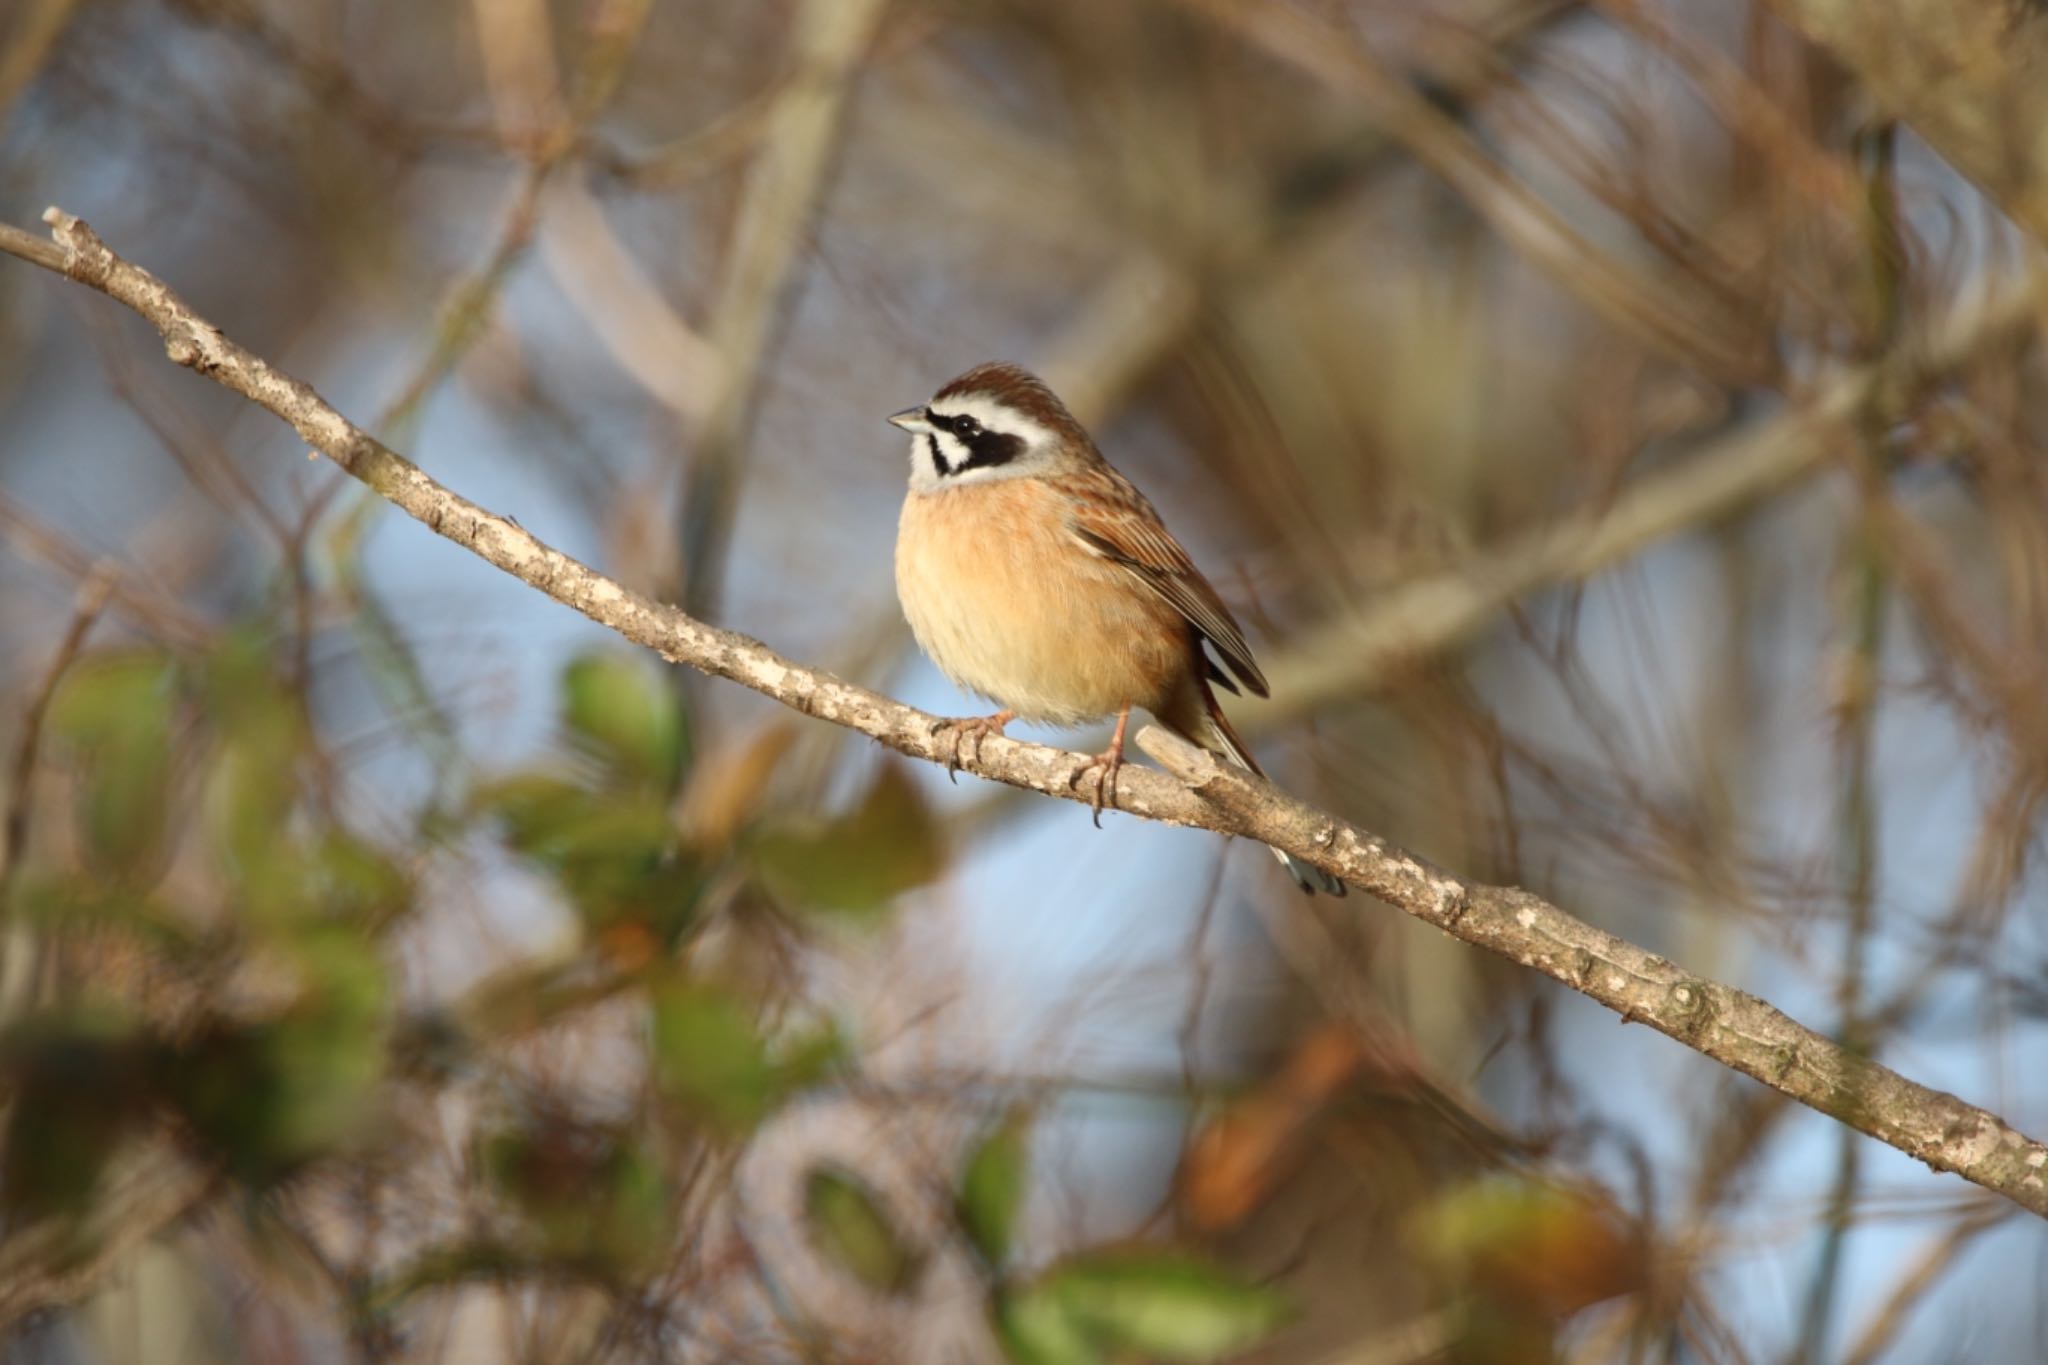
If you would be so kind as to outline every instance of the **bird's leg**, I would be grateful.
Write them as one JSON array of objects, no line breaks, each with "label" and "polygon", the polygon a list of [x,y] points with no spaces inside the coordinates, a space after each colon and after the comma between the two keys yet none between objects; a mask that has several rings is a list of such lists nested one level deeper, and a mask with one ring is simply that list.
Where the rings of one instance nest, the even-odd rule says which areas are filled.
[{"label": "bird's leg", "polygon": [[1091,803],[1095,827],[1100,828],[1100,816],[1106,801],[1113,800],[1116,789],[1117,774],[1123,763],[1123,753],[1131,706],[1127,703],[1120,712],[1111,742],[1107,750],[1076,769],[1069,780],[1070,788],[1077,786],[1083,774],[1093,771],[1097,774],[1096,789]]},{"label": "bird's leg", "polygon": [[991,733],[1002,735],[1005,726],[1015,717],[1015,712],[1006,708],[987,716],[943,720],[931,725],[929,733],[936,737],[943,732],[951,735],[951,747],[946,763],[949,781],[954,780],[960,764],[963,742],[967,737],[972,736],[972,760],[978,765],[980,761],[982,741]]}]

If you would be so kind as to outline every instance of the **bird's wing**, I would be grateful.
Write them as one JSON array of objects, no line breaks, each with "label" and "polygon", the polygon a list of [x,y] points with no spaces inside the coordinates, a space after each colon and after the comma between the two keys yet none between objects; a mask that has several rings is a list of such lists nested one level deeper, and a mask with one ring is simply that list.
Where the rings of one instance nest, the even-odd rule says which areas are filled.
[{"label": "bird's wing", "polygon": [[1140,492],[1108,466],[1062,481],[1071,499],[1069,526],[1085,549],[1122,567],[1181,614],[1217,651],[1225,665],[1258,697],[1269,696],[1269,688],[1234,617]]}]

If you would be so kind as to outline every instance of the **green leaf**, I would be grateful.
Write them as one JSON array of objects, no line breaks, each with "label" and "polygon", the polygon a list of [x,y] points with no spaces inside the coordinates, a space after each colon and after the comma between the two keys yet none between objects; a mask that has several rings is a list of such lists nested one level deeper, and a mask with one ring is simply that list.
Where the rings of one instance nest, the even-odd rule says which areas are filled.
[{"label": "green leaf", "polygon": [[277,1016],[259,1021],[220,1022],[181,1043],[165,1058],[164,1085],[194,1130],[211,1142],[235,1177],[260,1188],[282,1178],[310,1160],[344,1146],[366,1132],[376,1116],[376,1095],[387,1061],[388,977],[374,946],[348,926],[306,926],[288,945],[303,981],[299,997]]},{"label": "green leaf", "polygon": [[27,1221],[50,1215],[75,1215],[89,1205],[107,1163],[123,1138],[148,1112],[151,1093],[142,1049],[118,1017],[93,1014],[30,1022],[8,1037],[0,1056],[4,1063],[4,1088],[11,1102],[6,1113],[4,1146],[0,1146],[0,1208]]},{"label": "green leaf", "polygon": [[944,867],[944,850],[937,823],[904,767],[893,763],[883,766],[852,812],[837,821],[770,830],[757,839],[753,853],[763,881],[780,899],[804,908],[869,914],[888,906],[898,895],[935,878]]},{"label": "green leaf", "polygon": [[670,937],[691,918],[702,883],[696,865],[678,848],[664,798],[650,790],[592,791],[550,774],[523,774],[486,786],[477,795],[479,808],[498,816],[512,849],[549,869],[588,923],[599,928],[630,918],[662,927]]},{"label": "green leaf", "polygon": [[604,651],[585,654],[568,663],[563,676],[563,721],[574,741],[605,763],[618,778],[630,783],[644,783],[664,793],[672,789],[683,767],[685,743],[679,697],[641,656]]},{"label": "green leaf", "polygon": [[165,654],[140,650],[96,655],[81,661],[67,674],[52,701],[49,720],[52,732],[75,750],[83,766],[78,812],[82,840],[95,875],[145,886],[160,872],[170,809],[169,789],[172,772],[172,725],[177,697],[175,663]]},{"label": "green leaf", "polygon": [[270,920],[293,918],[304,908],[302,873],[288,829],[297,791],[289,759],[256,743],[230,738],[220,749],[208,775],[204,805],[218,858],[248,902],[252,902]]},{"label": "green leaf", "polygon": [[110,929],[131,935],[150,951],[180,959],[205,950],[203,936],[170,908],[134,891],[84,879],[30,877],[13,893],[5,911],[40,934],[101,934]]},{"label": "green leaf", "polygon": [[1602,1300],[1641,1288],[1648,1259],[1640,1231],[1630,1225],[1610,1198],[1594,1187],[1570,1185],[1518,1174],[1488,1174],[1448,1188],[1417,1210],[1411,1225],[1411,1244],[1424,1261],[1497,1307],[1561,1319]]},{"label": "green leaf", "polygon": [[1244,1284],[1207,1261],[1179,1252],[1121,1252],[1088,1254],[1061,1263],[1039,1281],[1058,1298],[1068,1318],[1093,1342],[1111,1350],[1130,1351],[1169,1361],[1209,1361],[1252,1346],[1286,1320],[1289,1311],[1283,1298],[1271,1289]]},{"label": "green leaf", "polygon": [[482,1145],[483,1167],[493,1186],[526,1214],[540,1235],[546,1257],[609,1275],[625,1275],[649,1263],[669,1244],[671,1196],[658,1162],[625,1132],[543,1119],[491,1134]]},{"label": "green leaf", "polygon": [[171,699],[176,667],[170,657],[157,651],[140,649],[94,654],[80,660],[66,673],[51,702],[47,721],[53,733],[72,743],[87,745],[120,734],[134,725],[140,713],[158,712]]},{"label": "green leaf", "polygon": [[999,1342],[1014,1365],[1098,1365],[1107,1358],[1092,1336],[1072,1316],[1054,1285],[1040,1283],[1003,1290],[995,1303],[994,1324]]},{"label": "green leaf", "polygon": [[814,1241],[865,1286],[894,1295],[908,1289],[922,1269],[922,1257],[906,1244],[863,1183],[849,1173],[823,1165],[812,1170],[806,1184],[806,1213]]},{"label": "green leaf", "polygon": [[829,1021],[778,1045],[775,1051],[775,1065],[781,1089],[791,1091],[820,1082],[847,1062],[849,1054],[847,1042],[836,1026]]},{"label": "green leaf", "polygon": [[330,918],[372,930],[379,929],[403,912],[411,902],[411,879],[381,851],[344,831],[334,830],[322,840],[313,869],[318,879],[320,898]]},{"label": "green leaf", "polygon": [[250,630],[232,632],[207,659],[203,679],[207,711],[218,740],[218,753],[206,777],[205,810],[217,856],[249,905],[272,923],[302,919],[317,909],[292,821],[301,797],[301,764],[307,748],[303,713],[275,669],[271,643]]},{"label": "green leaf", "polygon": [[1026,1181],[1028,1120],[1022,1112],[1013,1114],[986,1134],[970,1157],[962,1177],[958,1201],[959,1219],[970,1240],[988,1265],[999,1270],[1008,1258]]},{"label": "green leaf", "polygon": [[652,1027],[657,1074],[666,1092],[716,1126],[732,1134],[750,1130],[764,1117],[781,1090],[781,1079],[747,1008],[734,996],[695,984],[675,983],[658,990],[653,1000]]}]

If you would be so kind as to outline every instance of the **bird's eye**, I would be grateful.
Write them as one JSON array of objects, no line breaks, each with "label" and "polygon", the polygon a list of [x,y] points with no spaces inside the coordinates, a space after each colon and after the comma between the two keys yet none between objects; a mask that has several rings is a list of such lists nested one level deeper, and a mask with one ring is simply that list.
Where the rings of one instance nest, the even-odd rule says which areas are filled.
[{"label": "bird's eye", "polygon": [[963,439],[971,439],[980,433],[981,428],[977,420],[970,415],[962,415],[955,419],[953,429],[954,434]]}]

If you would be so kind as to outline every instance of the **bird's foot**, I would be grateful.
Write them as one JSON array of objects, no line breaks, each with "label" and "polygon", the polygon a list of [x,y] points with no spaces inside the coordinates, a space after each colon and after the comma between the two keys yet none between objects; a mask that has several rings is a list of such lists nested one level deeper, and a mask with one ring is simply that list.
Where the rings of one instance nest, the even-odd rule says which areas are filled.
[{"label": "bird's foot", "polygon": [[1118,773],[1124,762],[1123,755],[1130,708],[1126,706],[1120,714],[1110,747],[1075,769],[1069,779],[1069,789],[1077,789],[1084,775],[1092,772],[1096,774],[1095,788],[1091,802],[1093,824],[1100,829],[1100,816],[1105,804],[1114,802]]},{"label": "bird's foot", "polygon": [[963,748],[971,739],[971,761],[979,765],[982,743],[989,734],[1003,735],[1004,727],[1016,716],[1012,710],[1004,709],[988,716],[970,717],[939,721],[931,726],[929,733],[935,737],[945,734],[950,736],[951,742],[946,761],[949,780],[954,780],[961,763]]}]

